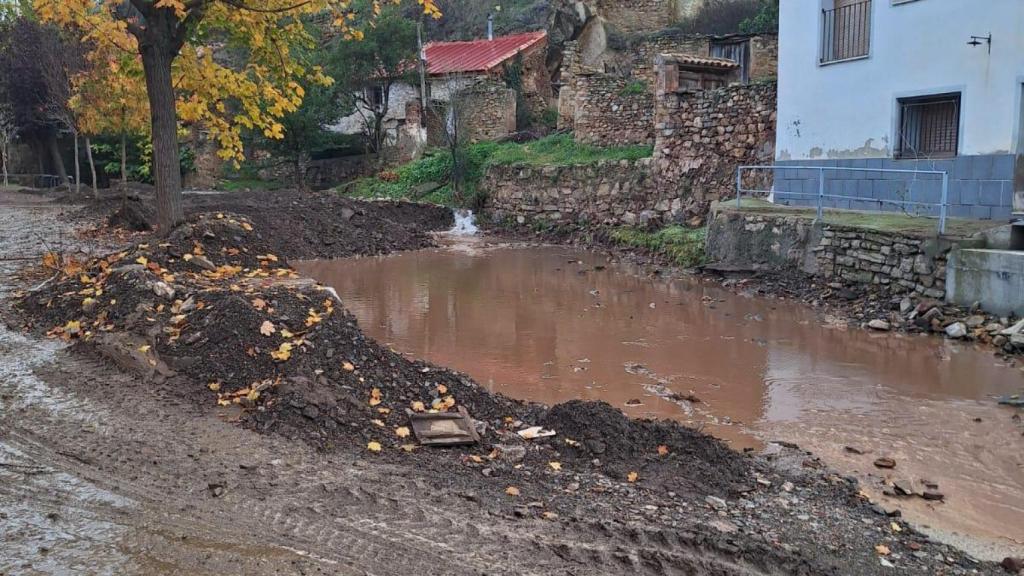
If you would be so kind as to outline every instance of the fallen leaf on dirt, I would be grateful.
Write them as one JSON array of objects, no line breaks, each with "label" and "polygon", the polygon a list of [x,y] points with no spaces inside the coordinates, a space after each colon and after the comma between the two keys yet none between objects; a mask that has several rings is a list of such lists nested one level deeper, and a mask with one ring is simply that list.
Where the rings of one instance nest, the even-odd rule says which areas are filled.
[{"label": "fallen leaf on dirt", "polygon": [[507,495],[515,497],[520,495],[520,491],[517,487],[513,486],[508,486],[505,491]]},{"label": "fallen leaf on dirt", "polygon": [[416,448],[416,444],[405,444],[401,446],[401,449],[406,452],[411,452]]},{"label": "fallen leaf on dirt", "polygon": [[44,254],[42,258],[42,265],[47,268],[56,269],[59,265],[59,256],[55,253],[51,251]]},{"label": "fallen leaf on dirt", "polygon": [[411,409],[416,412],[425,412],[425,406],[423,402],[419,401],[415,401],[411,403]]},{"label": "fallen leaf on dirt", "polygon": [[371,391],[369,403],[370,406],[376,406],[380,404],[382,400],[381,399],[381,393],[379,388],[373,388]]},{"label": "fallen leaf on dirt", "polygon": [[403,427],[396,428],[395,433],[399,438],[405,438],[410,435],[410,431],[408,427]]},{"label": "fallen leaf on dirt", "polygon": [[251,301],[254,308],[258,310],[263,310],[266,306],[266,301],[260,298],[256,298]]},{"label": "fallen leaf on dirt", "polygon": [[273,359],[280,362],[287,361],[291,355],[291,351],[293,347],[291,343],[284,342],[280,345],[278,349],[270,352]]},{"label": "fallen leaf on dirt", "polygon": [[627,474],[627,481],[631,483],[635,483],[638,479],[638,473],[634,471],[632,471]]},{"label": "fallen leaf on dirt", "polygon": [[137,263],[141,265],[146,266],[148,265],[148,259],[142,256],[140,256],[134,261]]},{"label": "fallen leaf on dirt", "polygon": [[151,348],[151,346],[149,345],[143,345],[138,347],[138,351],[144,354],[148,352]]},{"label": "fallen leaf on dirt", "polygon": [[553,520],[558,518],[558,514],[550,511],[546,511],[542,513],[542,517],[547,520]]},{"label": "fallen leaf on dirt", "polygon": [[246,222],[242,222],[241,225],[244,230],[248,231],[252,231],[253,229],[252,225]]},{"label": "fallen leaf on dirt", "polygon": [[267,320],[261,324],[260,329],[260,333],[264,336],[269,336],[276,332],[276,328],[273,323]]},{"label": "fallen leaf on dirt", "polygon": [[284,338],[290,338],[294,337],[294,333],[293,333],[286,328],[282,328],[280,331],[281,336]]},{"label": "fallen leaf on dirt", "polygon": [[665,445],[660,445],[657,447],[657,451],[659,455],[664,456],[668,454],[669,452],[669,448]]},{"label": "fallen leaf on dirt", "polygon": [[370,441],[367,445],[367,450],[374,452],[379,452],[383,449],[380,443],[375,441]]},{"label": "fallen leaf on dirt", "polygon": [[475,463],[481,463],[484,461],[483,460],[480,456],[476,455],[471,455],[470,454],[469,459]]},{"label": "fallen leaf on dirt", "polygon": [[446,394],[448,390],[447,386],[443,384],[439,384],[437,387],[437,392],[442,395]]},{"label": "fallen leaf on dirt", "polygon": [[492,449],[492,450],[488,455],[489,460],[493,460],[498,457],[499,453],[498,449]]},{"label": "fallen leaf on dirt", "polygon": [[220,390],[221,386],[222,385],[218,382],[212,382],[208,384],[208,388],[212,391],[216,392]]},{"label": "fallen leaf on dirt", "polygon": [[580,446],[580,443],[572,439],[566,438],[565,439],[565,443],[570,446],[576,447]]},{"label": "fallen leaf on dirt", "polygon": [[548,463],[549,467],[556,471],[561,471],[562,467],[561,463],[556,461],[552,461]]},{"label": "fallen leaf on dirt", "polygon": [[875,550],[877,554],[882,556],[886,556],[890,554],[890,549],[886,545],[880,544],[875,546]]},{"label": "fallen leaf on dirt", "polygon": [[69,335],[78,335],[81,331],[81,326],[79,321],[69,321],[63,328],[64,332]]},{"label": "fallen leaf on dirt", "polygon": [[390,414],[391,410],[390,408],[384,407],[378,407],[377,410],[379,414],[386,415]]},{"label": "fallen leaf on dirt", "polygon": [[899,524],[895,522],[891,522],[891,527],[892,531],[897,533],[902,532],[902,528]]},{"label": "fallen leaf on dirt", "polygon": [[308,311],[308,315],[305,321],[305,326],[310,327],[322,321],[322,316],[313,309],[311,307]]},{"label": "fallen leaf on dirt", "polygon": [[354,371],[355,367],[354,366],[351,362],[346,361],[342,363],[342,367],[345,371],[350,372]]},{"label": "fallen leaf on dirt", "polygon": [[370,421],[373,424],[380,427],[384,427],[385,423],[381,420],[378,419],[374,419]]}]

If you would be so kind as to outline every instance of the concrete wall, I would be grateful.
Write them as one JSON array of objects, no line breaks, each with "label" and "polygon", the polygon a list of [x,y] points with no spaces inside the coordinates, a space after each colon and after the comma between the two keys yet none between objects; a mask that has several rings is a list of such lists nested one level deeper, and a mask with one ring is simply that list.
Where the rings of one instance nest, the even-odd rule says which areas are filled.
[{"label": "concrete wall", "polygon": [[[779,75],[779,124],[776,159],[891,158],[898,119],[897,98],[949,92],[961,92],[960,155],[998,155],[1016,152],[1021,123],[1021,86],[1024,81],[1024,3],[1019,0],[986,0],[980,3],[961,0],[872,1],[870,51],[866,58],[820,65],[821,9],[831,7],[831,0],[782,0],[780,10]],[[973,47],[966,44],[971,34],[987,35],[991,31],[993,38],[990,55],[986,45]]]},{"label": "concrete wall", "polygon": [[972,249],[954,250],[950,257],[947,279],[948,301],[963,306],[970,306],[975,302],[980,302],[986,311],[1002,315],[1024,315],[1024,253],[1004,250]]},{"label": "concrete wall", "polygon": [[895,233],[886,233],[830,224],[816,224],[806,217],[737,212],[725,209],[714,214],[709,224],[707,244],[708,261],[717,267],[750,270],[774,270],[790,268],[832,280],[849,283],[886,286],[893,294],[912,294],[933,298],[944,298],[946,288],[946,261],[952,245],[944,241]]}]

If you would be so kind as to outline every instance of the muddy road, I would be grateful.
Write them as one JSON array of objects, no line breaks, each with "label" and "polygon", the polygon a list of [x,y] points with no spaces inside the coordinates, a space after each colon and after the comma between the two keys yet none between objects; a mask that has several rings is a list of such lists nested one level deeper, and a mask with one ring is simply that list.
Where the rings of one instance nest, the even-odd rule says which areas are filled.
[{"label": "muddy road", "polygon": [[[999,567],[932,540],[858,494],[857,483],[832,472],[814,456],[795,448],[770,443],[760,457],[722,452],[717,442],[673,424],[630,421],[601,404],[577,403],[550,410],[522,405],[515,415],[562,428],[563,438],[528,443],[488,421],[487,437],[503,441],[498,459],[486,460],[492,444],[475,450],[392,450],[378,456],[348,446],[319,451],[314,443],[239,426],[239,411],[185,395],[181,379],[146,379],[120,370],[88,344],[71,346],[22,328],[25,320],[9,308],[15,292],[31,290],[49,279],[23,270],[24,261],[49,249],[39,238],[65,237],[73,251],[103,252],[113,247],[74,235],[74,227],[93,225],[29,196],[0,198],[0,246],[3,326],[0,330],[0,574],[622,574],[880,574],[893,573],[934,574],[1003,573]],[[624,478],[634,458],[638,477]],[[667,454],[657,450],[660,441],[672,446]]]}]

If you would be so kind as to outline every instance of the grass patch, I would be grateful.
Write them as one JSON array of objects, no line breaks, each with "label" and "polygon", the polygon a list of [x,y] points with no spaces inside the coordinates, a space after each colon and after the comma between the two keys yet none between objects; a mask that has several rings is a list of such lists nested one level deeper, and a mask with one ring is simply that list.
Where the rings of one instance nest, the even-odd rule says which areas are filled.
[{"label": "grass patch", "polygon": [[217,183],[217,188],[222,191],[231,192],[239,191],[247,189],[252,190],[277,190],[283,187],[282,182],[264,180],[256,178],[240,178],[238,179],[230,179],[222,180]]},{"label": "grass patch", "polygon": [[[824,223],[828,224],[881,232],[902,234],[919,237],[933,237],[937,234],[938,218],[894,212],[842,210],[826,208],[824,212]],[[816,208],[794,207],[771,203],[759,198],[742,198],[740,211],[772,215],[795,216],[813,220],[816,216]],[[990,220],[976,220],[956,218],[946,218],[946,236],[955,237],[969,237],[978,232],[1000,226],[1001,222]],[[720,210],[737,210],[734,199],[719,203]]]},{"label": "grass patch", "polygon": [[[465,149],[465,170],[463,200],[462,204],[469,207],[478,207],[480,200],[478,185],[488,167],[496,165],[562,166],[591,164],[603,160],[634,160],[652,156],[653,146],[638,145],[604,148],[576,143],[569,134],[557,134],[524,144],[510,143],[483,142],[467,145]],[[409,199],[453,205],[451,185],[452,163],[450,154],[443,150],[434,150],[420,159],[374,176],[360,179],[346,186],[344,192],[352,197],[369,198]]]},{"label": "grass patch", "polygon": [[650,232],[630,227],[624,227],[613,229],[610,234],[611,239],[616,243],[625,246],[644,249],[666,257],[672,262],[682,267],[694,267],[704,263],[705,259],[705,244],[706,228],[688,228],[678,225],[673,225],[657,231]]},{"label": "grass patch", "polygon": [[622,97],[633,95],[639,95],[649,93],[648,87],[646,82],[642,80],[636,80],[625,85],[619,92],[619,96]]}]

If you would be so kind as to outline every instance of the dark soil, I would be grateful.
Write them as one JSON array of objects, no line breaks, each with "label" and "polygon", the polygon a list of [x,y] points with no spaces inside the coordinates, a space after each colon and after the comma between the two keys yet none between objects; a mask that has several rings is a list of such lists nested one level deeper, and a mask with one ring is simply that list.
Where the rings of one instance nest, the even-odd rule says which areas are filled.
[{"label": "dark soil", "polygon": [[[206,194],[185,194],[183,201],[186,214],[229,212],[246,217],[258,231],[258,235],[276,255],[294,259],[338,258],[359,255],[374,255],[433,246],[429,232],[449,229],[453,224],[453,216],[450,209],[438,205],[391,201],[363,201],[350,199],[331,192],[303,192],[292,190],[278,190]],[[109,215],[108,226],[132,231],[149,230],[156,226],[151,190],[143,188],[133,192],[125,211],[121,210],[122,199],[113,197],[91,202],[82,209],[88,214]]]},{"label": "dark soil", "polygon": [[[76,265],[67,263],[53,282],[17,301],[25,324],[38,332],[87,345],[167,389],[179,401],[258,431],[298,440],[316,448],[397,466],[442,494],[472,501],[499,517],[532,518],[595,526],[635,525],[635,545],[649,550],[652,539],[731,559],[732,568],[701,568],[660,552],[637,558],[622,550],[622,572],[742,574],[752,566],[767,573],[826,574],[886,573],[873,546],[884,543],[896,553],[891,560],[917,573],[991,572],[993,568],[928,540],[907,526],[891,530],[891,520],[860,498],[855,483],[835,476],[806,454],[790,451],[794,465],[732,452],[718,440],[670,421],[631,420],[605,403],[574,401],[551,408],[512,400],[488,391],[460,373],[408,359],[366,337],[333,292],[297,275],[288,267],[287,258],[386,252],[430,243],[424,229],[443,225],[445,210],[388,203],[360,203],[329,195],[296,196],[277,192],[235,197],[207,196],[190,199],[190,210],[213,209],[194,215],[165,239],[147,237],[129,249]],[[408,424],[405,410],[451,410],[464,406],[478,423],[480,445],[450,449],[422,448],[401,432]],[[557,435],[528,441],[516,432],[536,424],[555,431]],[[567,549],[564,558],[585,567],[596,560]]]}]

